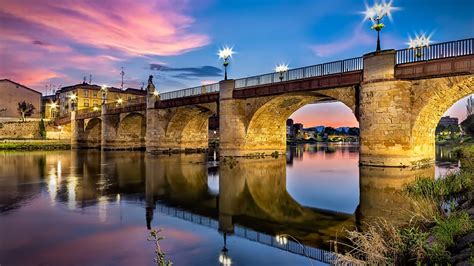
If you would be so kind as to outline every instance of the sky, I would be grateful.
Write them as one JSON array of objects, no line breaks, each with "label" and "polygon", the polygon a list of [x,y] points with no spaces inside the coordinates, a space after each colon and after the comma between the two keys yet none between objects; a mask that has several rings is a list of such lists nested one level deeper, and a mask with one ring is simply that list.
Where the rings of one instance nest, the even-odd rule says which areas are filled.
[{"label": "sky", "polygon": [[[124,70],[124,87],[140,88],[150,74],[155,76],[155,85],[163,92],[216,82],[222,79],[223,71],[216,52],[225,45],[233,46],[236,52],[229,67],[229,78],[237,78],[272,72],[276,64],[285,63],[294,68],[360,56],[375,49],[375,32],[370,29],[371,23],[364,20],[365,1],[355,0],[194,0],[104,0],[100,1],[84,0],[0,0],[0,79],[7,78],[47,94],[60,87],[79,83],[92,77],[92,83],[120,87],[122,66]],[[392,14],[392,20],[385,19],[381,40],[383,49],[399,49],[407,47],[408,37],[421,32],[432,33],[434,43],[474,37],[474,0],[394,0],[393,5],[400,8]],[[333,126],[357,126],[357,121],[349,109],[340,103],[306,105],[291,116],[294,120],[308,126],[324,125]],[[445,113],[463,119],[465,115],[465,100],[461,100]]]}]

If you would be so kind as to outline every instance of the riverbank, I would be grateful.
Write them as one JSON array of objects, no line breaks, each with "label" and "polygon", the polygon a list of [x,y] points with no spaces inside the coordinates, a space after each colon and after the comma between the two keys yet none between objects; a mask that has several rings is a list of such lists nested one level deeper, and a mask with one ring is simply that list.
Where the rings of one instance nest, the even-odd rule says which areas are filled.
[{"label": "riverbank", "polygon": [[71,147],[69,140],[59,140],[29,139],[9,139],[5,140],[0,140],[0,150],[69,150]]},{"label": "riverbank", "polygon": [[406,222],[399,224],[393,224],[391,220],[381,219],[367,225],[365,230],[361,231],[356,230],[348,232],[350,243],[350,251],[343,255],[339,255],[334,264],[352,264],[357,265],[370,264],[390,264],[403,265],[407,264],[474,265],[474,142],[465,142],[455,149],[461,164],[460,171],[449,173],[437,179],[433,179],[420,177],[413,183],[406,185],[401,194],[412,206],[411,210],[398,210]]}]

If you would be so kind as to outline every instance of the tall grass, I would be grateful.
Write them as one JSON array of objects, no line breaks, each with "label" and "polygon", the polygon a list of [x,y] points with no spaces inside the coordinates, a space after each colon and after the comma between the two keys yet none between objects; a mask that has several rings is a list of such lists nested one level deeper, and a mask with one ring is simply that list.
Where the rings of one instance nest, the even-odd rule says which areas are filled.
[{"label": "tall grass", "polygon": [[[386,220],[381,219],[367,226],[367,230],[363,232],[357,231],[348,231],[348,238],[351,243],[346,254],[337,256],[332,264],[339,265],[378,265],[395,264],[399,265],[412,264],[450,264],[450,249],[455,243],[456,239],[474,229],[474,223],[466,212],[459,209],[460,201],[469,201],[473,190],[474,184],[473,168],[466,167],[457,172],[450,173],[438,179],[419,178],[413,183],[406,186],[402,193],[414,204],[411,211],[400,211],[409,218],[406,223],[401,225],[395,225]],[[452,203],[449,213],[443,209],[447,202]]]}]

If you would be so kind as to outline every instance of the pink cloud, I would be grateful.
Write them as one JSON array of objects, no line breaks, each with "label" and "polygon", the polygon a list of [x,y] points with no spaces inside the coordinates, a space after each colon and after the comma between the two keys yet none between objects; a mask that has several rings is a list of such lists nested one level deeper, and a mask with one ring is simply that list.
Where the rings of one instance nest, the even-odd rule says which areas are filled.
[{"label": "pink cloud", "polygon": [[[23,0],[25,1],[3,1],[0,10],[0,77],[11,79],[38,90],[44,88],[45,84],[53,83],[65,85],[82,81],[82,75],[90,73],[96,78],[101,77],[107,79],[114,76],[119,80],[120,67],[115,64],[137,57],[153,55],[168,56],[180,54],[205,45],[209,42],[208,36],[187,32],[194,21],[191,17],[184,15],[187,1],[182,0],[172,1],[163,0],[130,2],[125,0],[87,1]],[[127,86],[138,85],[138,81]]]},{"label": "pink cloud", "polygon": [[207,36],[199,34],[188,33],[187,28],[194,22],[192,18],[179,13],[179,6],[183,4],[182,0],[171,3],[164,1],[136,1],[132,2],[123,0],[89,1],[73,1],[69,0],[63,1],[48,0],[44,1],[26,0],[24,1],[9,1],[3,2],[0,11],[33,24],[40,28],[44,28],[75,42],[90,46],[106,49],[113,48],[132,55],[176,55],[206,45],[209,41]]},{"label": "pink cloud", "polygon": [[359,26],[356,29],[349,38],[346,37],[329,43],[319,44],[314,45],[311,47],[313,51],[317,56],[322,57],[332,56],[352,49],[357,46],[366,45],[375,43],[375,38],[367,33],[363,28]]}]

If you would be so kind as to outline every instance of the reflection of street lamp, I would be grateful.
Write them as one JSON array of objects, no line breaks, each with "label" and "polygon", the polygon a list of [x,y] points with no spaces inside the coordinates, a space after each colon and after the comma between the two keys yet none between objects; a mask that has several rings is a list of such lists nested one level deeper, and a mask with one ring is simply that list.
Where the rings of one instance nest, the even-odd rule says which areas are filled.
[{"label": "reflection of street lamp", "polygon": [[413,38],[409,37],[409,49],[414,49],[416,52],[415,56],[418,58],[421,58],[422,56],[422,52],[421,52],[423,47],[429,47],[429,46],[431,42],[430,40],[431,36],[426,36],[423,32],[419,37],[418,34],[415,34],[415,39],[411,39]]},{"label": "reflection of street lamp", "polygon": [[371,28],[377,31],[377,46],[376,51],[380,51],[381,50],[380,41],[380,32],[385,26],[382,22],[381,24],[382,19],[386,16],[388,16],[390,20],[391,18],[391,12],[395,10],[397,10],[397,8],[392,6],[392,1],[388,2],[388,3],[384,1],[381,3],[377,3],[376,1],[372,7],[367,7],[366,5],[366,11],[364,12],[365,16],[365,19],[372,21],[373,24]]},{"label": "reflection of street lamp", "polygon": [[290,238],[298,244],[302,248],[304,256],[308,257],[310,260],[311,265],[313,265],[311,258],[307,255],[305,246],[298,241],[297,239],[292,236],[288,234],[279,234],[281,235],[276,235],[275,238],[278,244],[284,246],[288,245],[288,237]]},{"label": "reflection of street lamp", "polygon": [[224,80],[227,80],[227,67],[229,64],[230,63],[229,60],[235,52],[231,49],[234,49],[227,46],[225,46],[225,47],[220,50],[219,49],[218,55],[220,59],[223,59],[223,65],[225,69],[225,75]]},{"label": "reflection of street lamp", "polygon": [[219,260],[220,264],[225,265],[223,266],[228,266],[232,264],[232,261],[229,255],[228,254],[228,250],[226,247],[226,233],[223,234],[224,238],[224,246],[221,251],[219,256]]},{"label": "reflection of street lamp", "polygon": [[280,74],[279,75],[280,82],[282,82],[284,78],[284,74],[288,71],[288,64],[280,64],[276,66],[275,71],[275,72]]}]

